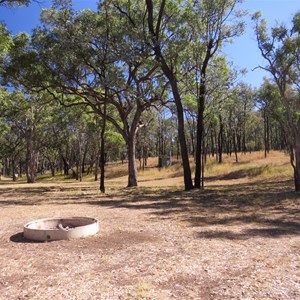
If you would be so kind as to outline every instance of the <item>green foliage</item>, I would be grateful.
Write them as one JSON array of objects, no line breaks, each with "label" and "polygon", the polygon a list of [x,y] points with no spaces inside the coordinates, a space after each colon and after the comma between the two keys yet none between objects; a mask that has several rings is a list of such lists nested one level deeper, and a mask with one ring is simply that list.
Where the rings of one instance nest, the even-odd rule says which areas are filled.
[{"label": "green foliage", "polygon": [[0,6],[4,5],[8,6],[13,7],[17,5],[17,6],[24,5],[28,6],[30,2],[30,0],[0,0]]},{"label": "green foliage", "polygon": [[13,45],[12,37],[11,37],[6,28],[1,22],[0,25],[0,56],[8,52],[8,51]]}]

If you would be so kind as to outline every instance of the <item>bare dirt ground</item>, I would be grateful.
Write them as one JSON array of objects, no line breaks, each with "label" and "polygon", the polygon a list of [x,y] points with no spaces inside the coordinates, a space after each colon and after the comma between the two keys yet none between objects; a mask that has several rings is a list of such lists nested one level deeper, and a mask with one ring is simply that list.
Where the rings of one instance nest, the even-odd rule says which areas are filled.
[{"label": "bare dirt ground", "polygon": [[[293,192],[292,181],[286,178],[273,177],[259,178],[241,176],[242,171],[235,171],[227,176],[211,178],[205,191],[182,191],[180,178],[175,176],[168,180],[161,175],[156,180],[141,176],[141,187],[134,189],[120,188],[127,179],[122,177],[108,180],[108,191],[105,196],[98,192],[97,184],[90,179],[81,183],[73,181],[43,181],[33,184],[0,181],[0,299],[104,299],[108,300],[123,299],[261,299],[300,299],[300,195]],[[36,243],[25,240],[22,235],[23,225],[31,220],[60,216],[91,216],[99,219],[101,228],[97,235],[84,239]]]}]

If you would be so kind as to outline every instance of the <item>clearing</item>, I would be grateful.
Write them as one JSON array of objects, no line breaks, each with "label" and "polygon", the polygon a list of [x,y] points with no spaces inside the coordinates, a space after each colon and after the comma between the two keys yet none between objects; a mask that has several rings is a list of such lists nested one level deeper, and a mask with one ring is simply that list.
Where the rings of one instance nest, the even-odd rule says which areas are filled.
[{"label": "clearing", "polygon": [[[233,299],[300,299],[300,195],[294,192],[291,169],[288,157],[278,152],[272,152],[266,160],[261,152],[241,156],[238,165],[232,157],[226,157],[223,165],[216,164],[213,160],[209,160],[207,166],[207,182],[205,191],[195,191],[183,192],[180,164],[176,163],[172,167],[160,170],[154,167],[156,161],[149,161],[150,166],[139,174],[140,188],[126,189],[125,165],[113,164],[108,167],[107,193],[103,196],[98,190],[98,183],[87,176],[82,183],[69,179],[44,177],[35,184],[17,183],[4,179],[0,183],[0,299],[104,299],[108,300],[123,299],[212,299],[216,300]],[[85,239],[36,243],[24,240],[22,233],[23,225],[31,220],[60,216],[90,216],[100,219],[100,232],[95,236]]]}]

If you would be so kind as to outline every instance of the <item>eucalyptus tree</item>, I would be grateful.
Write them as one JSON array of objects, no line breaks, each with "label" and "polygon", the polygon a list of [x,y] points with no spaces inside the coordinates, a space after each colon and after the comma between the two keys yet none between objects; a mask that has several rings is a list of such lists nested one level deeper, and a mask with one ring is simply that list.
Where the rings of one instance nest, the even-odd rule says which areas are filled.
[{"label": "eucalyptus tree", "polygon": [[253,17],[258,45],[262,56],[265,60],[266,66],[258,66],[271,74],[278,88],[281,101],[285,109],[290,133],[292,137],[291,150],[291,162],[294,172],[295,191],[300,191],[300,105],[299,94],[300,89],[299,72],[300,58],[299,60],[300,46],[300,12],[295,13],[290,29],[285,25],[277,24],[268,30],[266,21],[262,18],[261,13],[257,12]]},{"label": "eucalyptus tree", "polygon": [[40,142],[41,122],[44,116],[45,109],[38,101],[34,101],[39,97],[37,95],[33,95],[25,97],[21,92],[17,91],[11,93],[4,106],[1,109],[4,116],[6,125],[11,129],[3,135],[1,139],[6,139],[7,142],[2,145],[3,148],[6,143],[6,156],[10,157],[11,159],[13,170],[13,174],[16,173],[16,167],[17,155],[21,154],[21,150],[26,152],[26,170],[27,182],[31,183],[35,182],[38,164],[38,159]]},{"label": "eucalyptus tree", "polygon": [[[156,73],[157,68],[146,46],[140,43],[139,28],[142,16],[134,11],[129,15],[124,15],[120,4],[104,1],[100,3],[98,12],[87,10],[75,13],[67,1],[56,1],[62,4],[43,11],[41,18],[43,26],[35,29],[31,43],[25,41],[12,52],[12,57],[6,70],[7,75],[26,86],[38,90],[46,90],[61,103],[67,106],[83,105],[91,107],[94,112],[111,122],[124,139],[127,145],[129,174],[128,179],[128,186],[137,186],[137,175],[135,157],[136,132],[144,125],[140,121],[143,111],[149,107],[160,97],[164,90],[159,88],[159,78]],[[128,31],[129,23],[136,29]],[[109,113],[112,111],[117,111],[117,117]],[[73,94],[75,97],[66,97]]]},{"label": "eucalyptus tree", "polygon": [[0,157],[3,163],[2,164],[5,170],[6,170],[5,175],[12,175],[13,180],[16,181],[16,174],[23,171],[17,168],[21,165],[22,153],[25,149],[24,129],[23,114],[22,108],[16,105],[16,99],[20,99],[21,94],[17,93],[10,93],[7,91],[3,91],[0,97]]},{"label": "eucalyptus tree", "polygon": [[191,7],[192,14],[190,18],[191,36],[191,60],[189,65],[194,75],[195,89],[197,97],[197,138],[196,155],[195,178],[195,188],[203,187],[201,172],[203,168],[201,164],[202,147],[203,143],[205,105],[207,94],[207,84],[209,84],[207,77],[207,72],[211,60],[218,52],[224,43],[241,34],[244,26],[242,19],[244,12],[235,10],[236,6],[242,1],[236,0],[203,0],[199,1],[194,1]]},{"label": "eucalyptus tree", "polygon": [[241,33],[243,28],[243,24],[240,20],[242,14],[238,12],[234,14],[234,9],[239,0],[203,0],[189,2],[187,1],[170,1],[166,0],[159,2],[151,0],[146,0],[148,19],[148,26],[152,42],[152,47],[164,73],[170,83],[177,111],[178,121],[178,133],[180,140],[184,171],[185,188],[190,189],[193,187],[184,133],[184,120],[182,102],[182,92],[179,87],[180,80],[188,73],[193,72],[194,76],[195,87],[194,88],[197,94],[197,137],[196,156],[195,187],[199,188],[202,186],[201,181],[201,156],[203,139],[206,84],[206,72],[210,61],[224,42]]},{"label": "eucalyptus tree", "polygon": [[[200,157],[209,150],[204,148],[205,143],[208,144],[208,141],[205,142],[206,137],[210,136],[212,147],[212,153],[216,150],[218,163],[222,163],[222,155],[224,147],[226,122],[226,106],[232,95],[234,87],[234,83],[239,73],[231,67],[224,56],[216,54],[211,59],[205,71],[205,109],[203,112],[203,121],[202,146],[203,150]],[[195,73],[191,71],[191,84],[189,87],[189,92],[194,94],[196,105],[196,112],[199,112],[199,89],[194,87],[198,85],[195,81]],[[202,162],[204,161],[202,156],[201,163],[201,187],[204,187],[204,166]],[[199,114],[196,114],[197,118],[196,122],[199,126]]]},{"label": "eucalyptus tree", "polygon": [[266,78],[263,83],[257,92],[257,100],[256,100],[261,111],[264,123],[264,130],[263,134],[264,140],[264,146],[265,158],[270,151],[271,145],[271,139],[270,135],[271,129],[271,123],[272,119],[279,120],[282,125],[286,126],[286,125],[283,119],[284,114],[282,109],[281,113],[277,114],[279,108],[283,108],[279,101],[280,95],[276,84],[272,83]]},{"label": "eucalyptus tree", "polygon": [[181,54],[187,46],[189,41],[188,35],[186,33],[186,29],[188,17],[187,10],[183,4],[180,8],[178,1],[172,1],[164,0],[160,2],[151,0],[144,0],[146,1],[148,29],[150,36],[150,42],[156,59],[159,63],[162,70],[170,85],[176,107],[178,122],[178,136],[180,145],[184,176],[184,181],[185,189],[189,190],[193,188],[187,145],[185,134],[184,115],[182,100],[182,96],[179,89],[180,63]]},{"label": "eucalyptus tree", "polygon": [[[156,66],[152,62],[148,49],[139,43],[140,39],[138,29],[141,16],[134,12],[124,15],[121,1],[113,3],[103,1],[99,7],[99,12],[85,11],[74,15],[71,10],[64,9],[60,11],[53,9],[44,13],[42,20],[51,25],[37,31],[34,40],[35,45],[40,46],[42,60],[47,63],[47,67],[51,70],[51,75],[55,86],[59,88],[61,94],[74,94],[81,97],[80,102],[64,103],[68,105],[80,104],[91,106],[95,113],[104,117],[115,126],[117,130],[123,137],[127,145],[128,159],[128,186],[137,186],[137,174],[135,156],[136,133],[143,125],[140,120],[143,111],[149,107],[157,99],[158,95],[154,93],[152,87],[155,81]],[[112,106],[118,113],[117,118],[110,113]],[[52,25],[56,30],[56,37],[52,39],[53,34]],[[50,37],[50,43],[46,47],[42,44],[45,40],[49,42]],[[135,30],[127,30],[128,26],[135,27]],[[68,18],[64,18],[67,10],[69,14]],[[56,21],[61,18],[61,25]],[[57,60],[59,55],[62,61]],[[73,61],[70,65],[70,56]]]}]

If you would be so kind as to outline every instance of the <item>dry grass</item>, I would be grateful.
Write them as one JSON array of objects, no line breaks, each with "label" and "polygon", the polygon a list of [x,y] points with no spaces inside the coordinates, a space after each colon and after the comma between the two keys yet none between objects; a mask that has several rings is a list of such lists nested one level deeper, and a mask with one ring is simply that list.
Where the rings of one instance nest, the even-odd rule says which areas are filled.
[{"label": "dry grass", "polygon": [[[263,152],[255,152],[251,154],[239,154],[239,162],[236,164],[234,155],[230,156],[224,155],[223,164],[217,163],[216,159],[212,157],[208,157],[205,169],[206,186],[217,185],[232,184],[252,181],[273,180],[289,179],[293,177],[292,168],[289,162],[289,158],[285,153],[273,151],[265,158]],[[172,166],[161,169],[157,168],[157,158],[152,158],[148,159],[148,165],[145,170],[139,169],[138,175],[139,177],[139,186],[144,187],[169,187],[181,189],[183,185],[183,175],[181,162],[174,157]],[[127,181],[126,169],[127,165],[113,164],[108,166],[107,170],[108,186],[114,185],[119,187],[126,185]],[[194,171],[193,158],[190,159],[192,172]],[[118,170],[122,170],[118,177]]]},{"label": "dry grass", "polygon": [[[108,167],[107,194],[103,195],[98,190],[98,184],[88,175],[81,183],[61,177],[54,179],[46,177],[34,184],[29,185],[21,181],[14,183],[7,179],[0,181],[0,299],[101,299],[105,300],[128,299],[156,299],[160,300],[177,299],[188,300],[265,299],[300,300],[299,270],[300,266],[300,195],[294,192],[291,169],[286,155],[273,151],[267,159],[263,159],[263,153],[240,155],[240,163],[235,163],[233,157],[225,157],[223,166],[210,159],[207,164],[207,188],[203,191],[195,190],[187,192],[182,191],[181,162],[176,162],[172,167],[159,170],[155,168],[156,160],[149,160],[148,169],[139,172],[140,185],[137,189],[125,188],[127,177],[123,175],[125,165],[112,164]],[[22,225],[31,220],[40,218],[75,215],[99,218],[101,230],[96,236],[84,239],[46,243],[32,243],[22,238]]]}]

